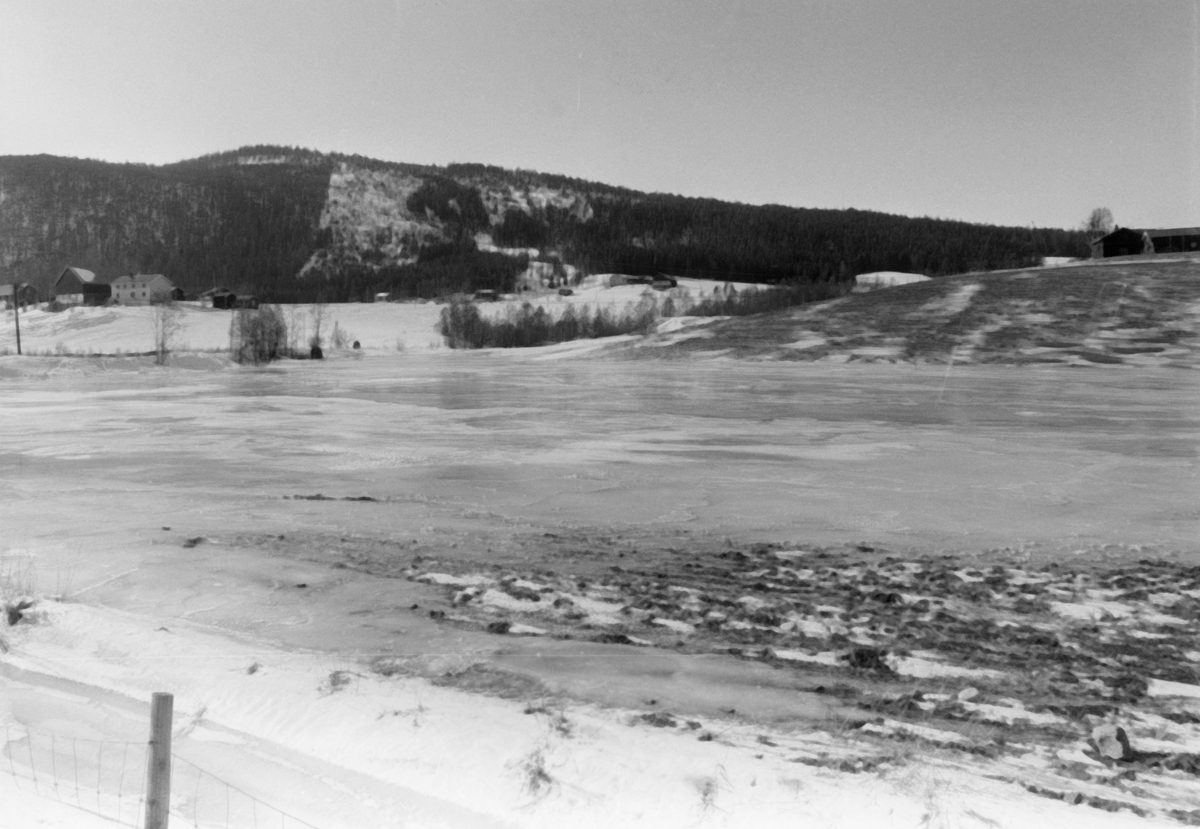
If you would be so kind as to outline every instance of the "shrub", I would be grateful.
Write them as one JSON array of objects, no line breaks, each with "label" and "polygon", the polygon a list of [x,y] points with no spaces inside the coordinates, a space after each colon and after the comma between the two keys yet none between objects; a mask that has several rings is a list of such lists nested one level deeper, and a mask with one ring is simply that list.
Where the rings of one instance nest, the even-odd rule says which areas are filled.
[{"label": "shrub", "polygon": [[235,311],[231,320],[230,337],[230,349],[232,357],[239,363],[261,364],[279,359],[287,354],[287,328],[282,311],[278,306],[265,305],[255,309],[239,309]]}]

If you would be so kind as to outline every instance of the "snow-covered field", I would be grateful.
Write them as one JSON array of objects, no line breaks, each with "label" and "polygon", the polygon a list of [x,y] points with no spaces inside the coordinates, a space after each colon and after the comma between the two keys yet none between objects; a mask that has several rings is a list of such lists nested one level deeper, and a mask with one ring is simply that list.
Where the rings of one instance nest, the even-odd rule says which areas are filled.
[{"label": "snow-covered field", "polygon": [[[174,826],[533,826],[1127,826],[1166,822],[1035,795],[1050,770],[1031,759],[1001,766],[890,720],[850,730],[851,711],[837,697],[809,691],[814,681],[841,682],[834,656],[804,668],[808,649],[781,650],[767,661],[669,647],[663,636],[688,636],[683,622],[645,627],[646,647],[495,633],[461,620],[446,585],[406,579],[404,573],[500,568],[592,574],[664,550],[746,550],[755,541],[883,546],[902,555],[953,553],[987,563],[999,548],[1031,560],[1160,557],[1193,564],[1200,552],[1196,467],[1198,387],[1180,372],[1037,369],[749,364],[720,360],[673,363],[574,358],[575,347],[465,354],[436,347],[436,305],[330,306],[330,317],[363,343],[358,358],[234,368],[216,355],[156,368],[148,358],[0,357],[0,578],[5,600],[38,599],[17,624],[0,630],[1,825],[93,828],[137,813],[136,786],[114,782],[116,755],[140,778],[150,692],[176,694]],[[23,346],[40,351],[146,352],[152,343],[144,308],[22,315]],[[913,654],[895,666],[955,693],[985,679]],[[192,308],[183,340],[198,349],[226,343],[228,314]],[[894,761],[855,767],[855,757],[894,743]],[[1069,768],[1090,768],[1078,741],[1063,740]],[[577,605],[588,613],[617,612],[580,589]]]},{"label": "snow-covered field", "polygon": [[[20,313],[21,351],[31,355],[143,354],[154,350],[154,308],[118,306],[114,307],[78,307],[54,313],[37,308]],[[444,348],[444,340],[437,330],[442,305],[432,302],[326,304],[320,333],[327,348],[336,323],[348,346],[357,340],[366,352],[424,351]],[[609,275],[595,275],[588,278],[567,297],[553,290],[526,294],[503,301],[479,305],[486,314],[499,315],[527,301],[557,314],[571,305],[577,310],[603,308],[617,313],[645,301],[663,302],[669,296],[680,302],[686,297],[700,298],[728,284],[681,278],[677,287],[663,293],[642,285],[608,286]],[[179,303],[182,313],[173,351],[217,352],[229,347],[231,312],[204,307],[197,303]],[[296,346],[305,346],[316,328],[312,306],[307,305],[282,305],[282,311]],[[0,311],[0,353],[16,354],[16,325],[12,311]],[[735,290],[756,289],[743,283],[727,283]]]},{"label": "snow-covered field", "polygon": [[[143,354],[154,350],[153,307],[76,307],[55,313],[39,309],[21,312],[20,323],[22,352],[34,355]],[[441,349],[444,340],[436,331],[441,306],[431,303],[328,304],[321,334],[327,345],[335,324],[347,334],[347,345],[358,339],[363,348],[378,351]],[[198,303],[179,303],[176,307],[182,312],[174,352],[218,352],[229,348],[231,311],[203,307]],[[297,344],[306,344],[315,329],[311,306],[281,306]],[[0,351],[16,354],[15,324],[12,311],[0,312]]]}]

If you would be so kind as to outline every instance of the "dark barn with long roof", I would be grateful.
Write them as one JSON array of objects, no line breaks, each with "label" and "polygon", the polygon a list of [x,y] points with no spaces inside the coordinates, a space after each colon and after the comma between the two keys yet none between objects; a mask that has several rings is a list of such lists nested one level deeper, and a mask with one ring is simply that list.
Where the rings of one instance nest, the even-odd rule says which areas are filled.
[{"label": "dark barn with long roof", "polygon": [[1179,228],[1148,230],[1144,232],[1146,247],[1146,252],[1163,253],[1178,253],[1200,251],[1200,226],[1189,228]]},{"label": "dark barn with long roof", "polygon": [[1144,252],[1145,242],[1142,232],[1126,228],[1119,227],[1109,233],[1091,242],[1092,258],[1102,258],[1118,256],[1140,255]]}]

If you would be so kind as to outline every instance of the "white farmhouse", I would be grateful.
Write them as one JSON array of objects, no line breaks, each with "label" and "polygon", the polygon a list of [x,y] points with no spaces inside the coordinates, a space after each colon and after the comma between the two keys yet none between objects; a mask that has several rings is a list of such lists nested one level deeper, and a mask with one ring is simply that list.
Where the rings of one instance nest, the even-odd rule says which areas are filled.
[{"label": "white farmhouse", "polygon": [[154,302],[163,302],[171,299],[174,289],[173,284],[162,274],[131,274],[118,277],[111,281],[112,297],[117,303],[129,305],[145,305]]}]

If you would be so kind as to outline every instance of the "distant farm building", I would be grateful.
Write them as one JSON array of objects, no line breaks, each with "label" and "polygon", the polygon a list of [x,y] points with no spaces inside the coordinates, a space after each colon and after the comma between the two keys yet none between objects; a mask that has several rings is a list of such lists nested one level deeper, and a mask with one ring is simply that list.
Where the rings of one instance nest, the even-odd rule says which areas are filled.
[{"label": "distant farm building", "polygon": [[120,304],[131,305],[144,305],[165,302],[173,299],[176,290],[173,284],[163,274],[129,274],[112,279],[111,286],[113,299]]},{"label": "distant farm building", "polygon": [[230,309],[235,307],[236,295],[231,291],[224,287],[215,287],[201,293],[199,296],[200,303],[209,305],[215,309]]},{"label": "distant farm building", "polygon": [[104,305],[111,297],[111,286],[88,270],[76,267],[66,267],[54,284],[54,296],[56,301],[65,305]]},{"label": "distant farm building", "polygon": [[1147,230],[1143,233],[1143,250],[1147,253],[1179,253],[1195,251],[1200,251],[1200,227]]},{"label": "distant farm building", "polygon": [[517,277],[514,288],[518,291],[535,291],[547,288],[555,288],[567,285],[577,284],[580,278],[580,274],[577,268],[571,265],[565,265],[559,261],[548,262],[536,261],[530,261],[525,271]]},{"label": "distant farm building", "polygon": [[1200,227],[1183,228],[1151,229],[1142,231],[1119,227],[1112,232],[1091,242],[1092,258],[1100,258],[1149,254],[1180,253],[1200,251]]},{"label": "distant farm building", "polygon": [[257,297],[253,295],[238,295],[234,298],[233,303],[230,307],[238,309],[257,309],[259,306],[259,301]]},{"label": "distant farm building", "polygon": [[1091,242],[1092,259],[1120,256],[1140,255],[1144,252],[1146,243],[1143,232],[1121,227]]},{"label": "distant farm building", "polygon": [[855,277],[855,290],[863,291],[927,281],[931,278],[921,274],[885,271],[860,274]]},{"label": "distant farm building", "polygon": [[653,281],[652,277],[645,275],[612,274],[608,280],[609,287],[616,287],[626,285],[650,285]]},{"label": "distant farm building", "polygon": [[390,293],[384,292],[379,292],[374,295],[374,302],[378,303],[382,302],[386,303],[391,301],[391,297]]},{"label": "distant farm building", "polygon": [[[39,296],[34,286],[24,284],[15,290],[13,285],[0,285],[0,309],[12,310],[15,303],[19,303],[22,308],[37,304],[39,300]],[[17,298],[14,303],[14,293]]]}]

